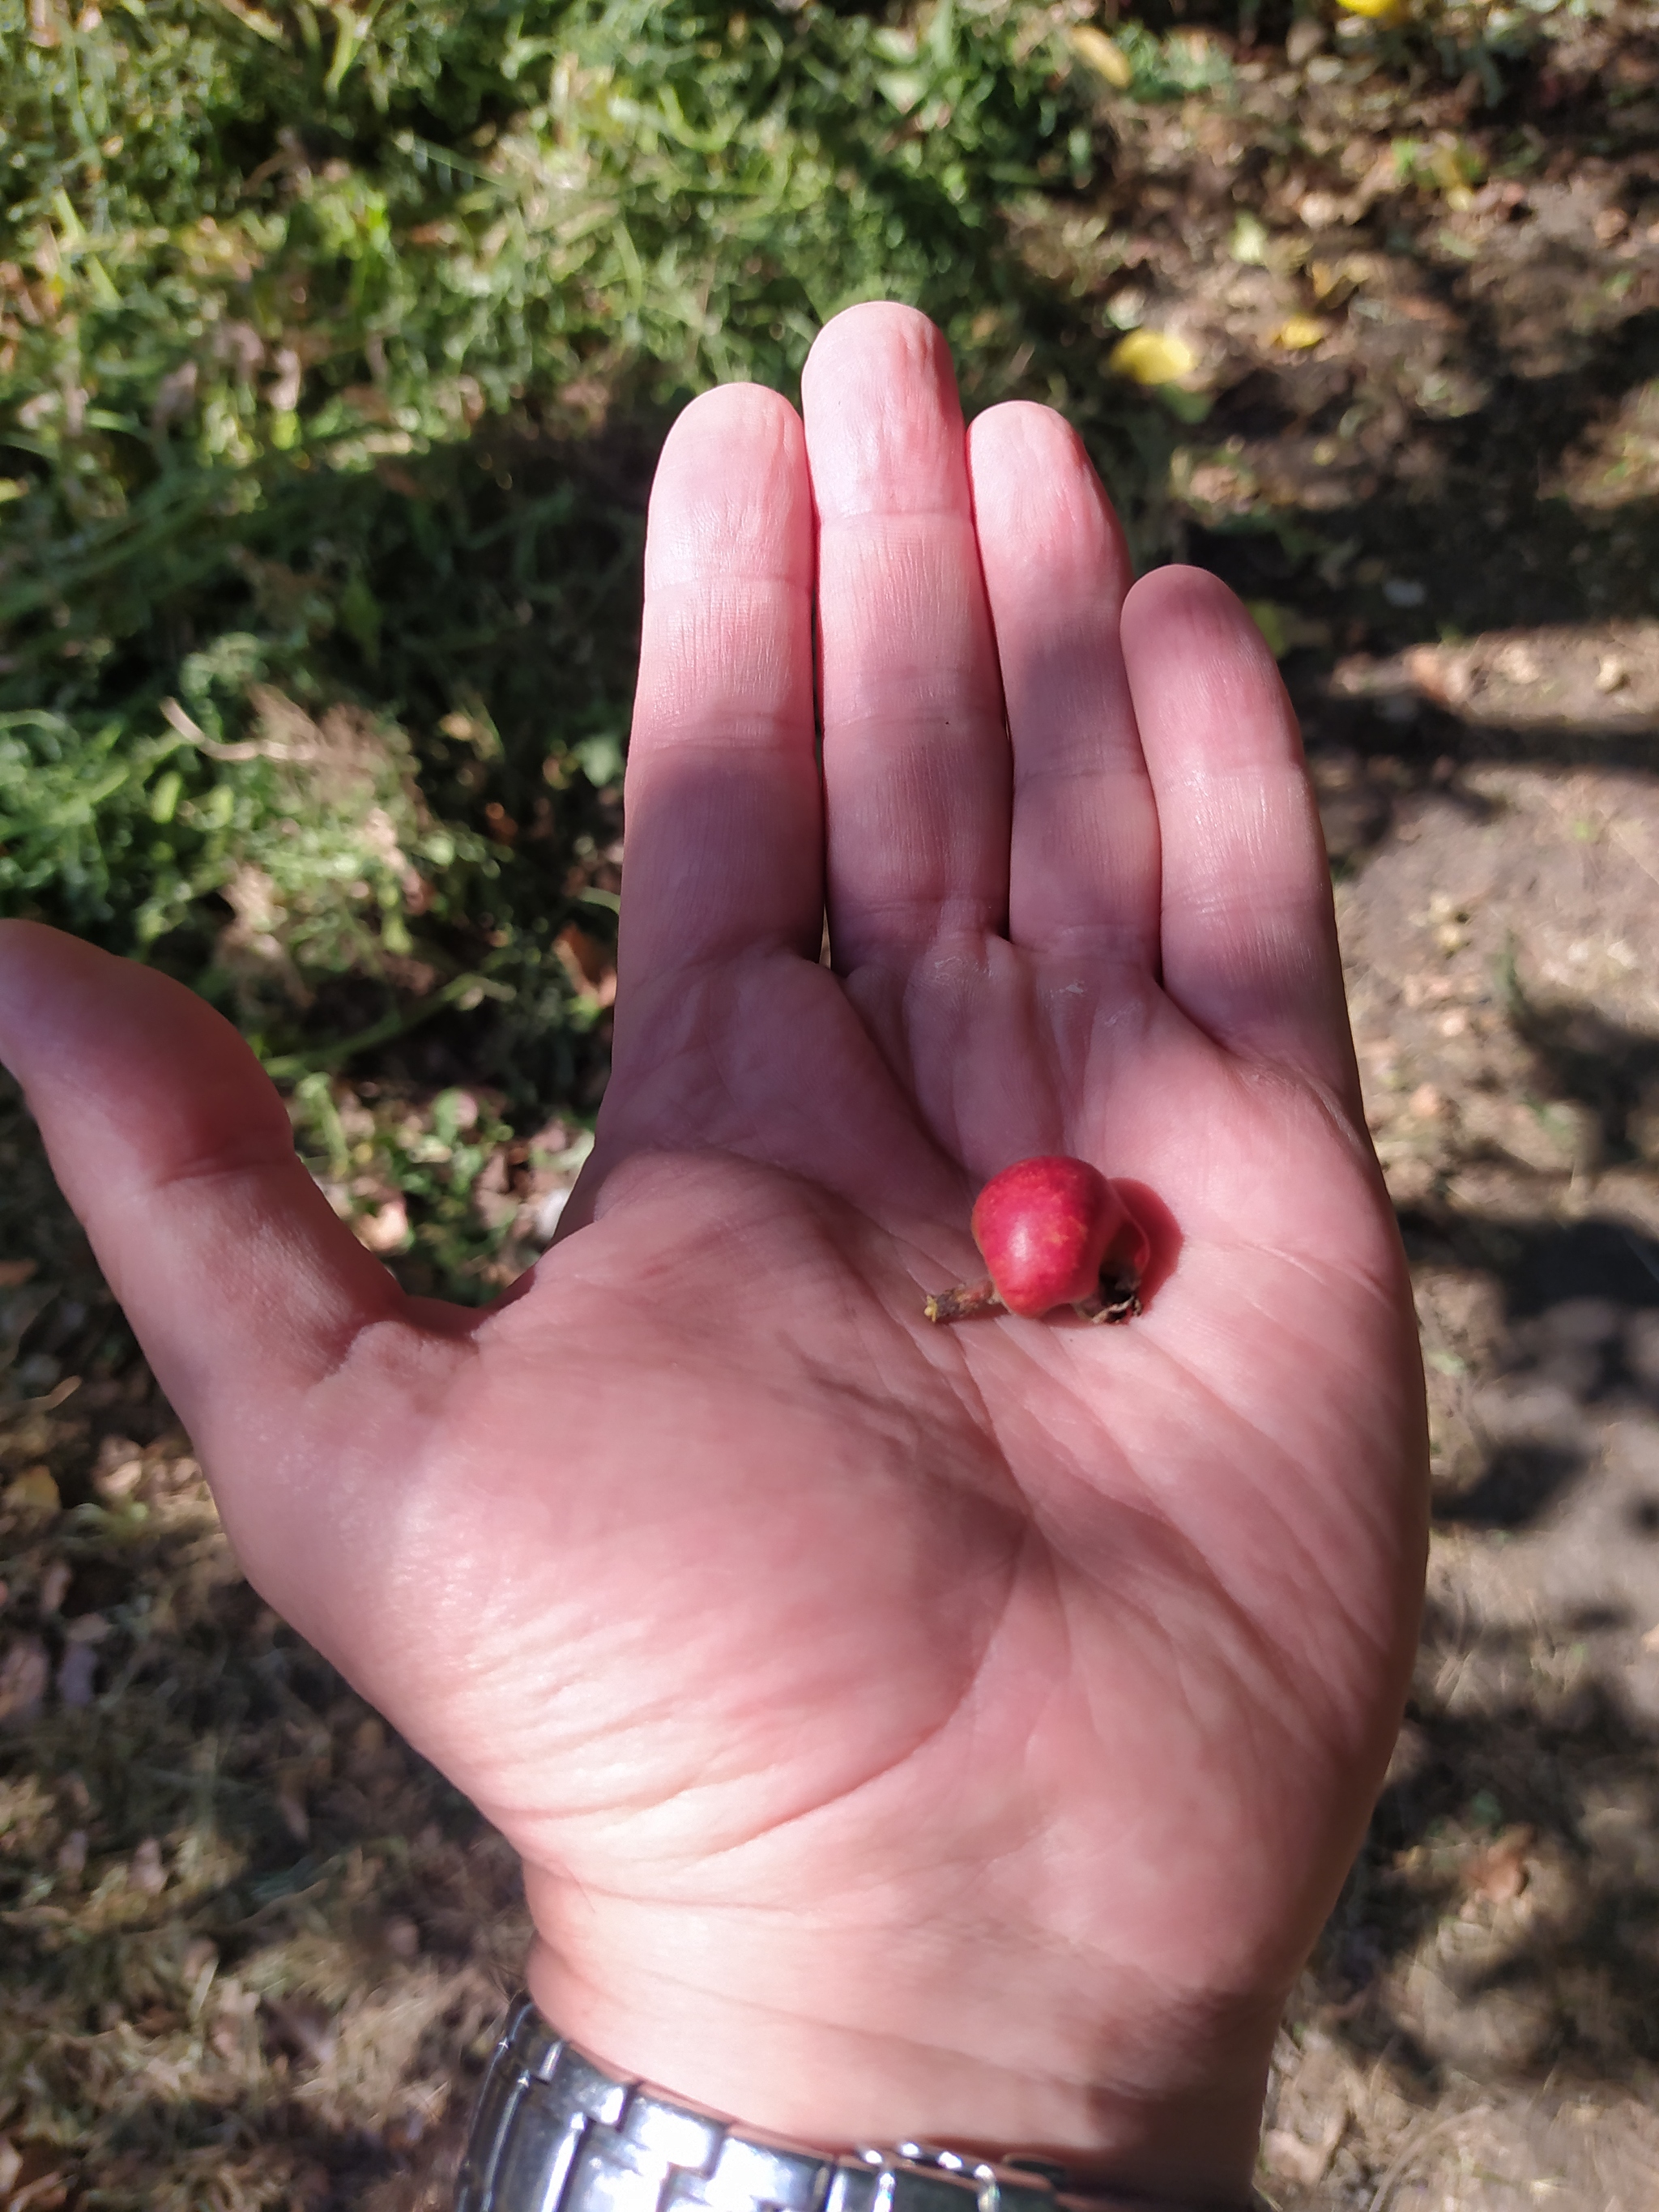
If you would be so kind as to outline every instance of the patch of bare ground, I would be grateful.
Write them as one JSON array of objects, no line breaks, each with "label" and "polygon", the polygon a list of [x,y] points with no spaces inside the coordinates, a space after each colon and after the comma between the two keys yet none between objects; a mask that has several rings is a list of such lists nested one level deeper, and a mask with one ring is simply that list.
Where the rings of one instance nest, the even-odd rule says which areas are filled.
[{"label": "patch of bare ground", "polygon": [[[1102,89],[1112,175],[1097,198],[1010,218],[1022,255],[1081,350],[1142,327],[1181,339],[1194,367],[1170,391],[1144,531],[1225,574],[1255,606],[1304,715],[1332,852],[1366,1104],[1413,1261],[1432,1403],[1436,1522],[1425,1635],[1407,1723],[1362,1858],[1290,2012],[1276,2063],[1260,2182],[1280,2212],[1645,2209],[1659,2198],[1659,46],[1644,0],[1441,9],[1390,26],[1275,5],[1223,12],[1186,0],[1193,90],[1159,106]],[[523,1944],[514,1872],[498,1840],[242,1584],[193,1462],[50,1185],[25,1121],[9,1106],[0,1133],[0,2208],[410,2212],[445,2203],[465,2097]],[[545,1242],[574,1159],[570,1127],[498,1144],[489,1097],[449,1067],[446,1131],[398,1087],[331,1093],[330,1194],[418,1288],[427,1261],[403,1194],[421,1169],[442,1233]],[[609,971],[576,936],[559,953],[601,1012]]]},{"label": "patch of bare ground", "polygon": [[[1340,687],[1376,705],[1410,688],[1438,717],[1433,764],[1346,748],[1315,757],[1333,848],[1352,857],[1337,888],[1351,1006],[1369,1118],[1413,1261],[1431,1402],[1436,1516],[1423,1644],[1409,1715],[1364,1854],[1291,2015],[1264,2141],[1262,2185],[1279,2205],[1646,2207],[1659,2194],[1659,782],[1637,767],[1580,765],[1600,741],[1653,739],[1655,716],[1639,717],[1652,678],[1652,626],[1501,633],[1337,673]],[[1502,730],[1522,757],[1457,760]],[[1617,685],[1596,678],[1615,649],[1629,675]]]},{"label": "patch of bare ground", "polygon": [[1194,34],[1226,55],[1229,83],[1154,111],[1118,102],[1111,220],[1041,242],[1100,335],[1146,327],[1179,338],[1194,362],[1173,394],[1167,503],[1157,524],[1251,601],[1302,712],[1331,852],[1367,1109],[1413,1262],[1432,1408],[1436,1523],[1423,1646],[1407,1724],[1363,1856],[1286,2022],[1264,2138],[1260,2185],[1279,2207],[1649,2207],[1659,2196],[1659,59],[1650,10],[1613,3],[1588,9],[1460,12],[1383,27],[1297,14],[1253,46],[1230,17]]},{"label": "patch of bare ground", "polygon": [[1659,50],[1649,8],[1444,9],[1382,25],[1318,13],[1237,17],[1188,3],[1193,50],[1225,59],[1226,80],[1158,108],[1111,104],[1118,153],[1106,209],[1034,228],[1026,251],[1104,346],[1131,328],[1177,339],[1193,364],[1171,390],[1169,477],[1152,527],[1242,591],[1280,659],[1305,727],[1331,853],[1367,1109],[1413,1263],[1431,1399],[1436,1522],[1423,1647],[1407,1727],[1361,1861],[1287,2021],[1264,2138],[1260,2185],[1279,2207],[1650,2207],[1659,2197]]},{"label": "patch of bare ground", "polygon": [[463,1802],[256,1599],[241,1577],[189,1446],[133,1348],[15,1103],[0,1110],[0,2205],[13,2212],[134,2207],[180,2212],[346,2205],[395,2212],[446,2203],[469,2090],[521,1959],[526,1931],[513,1856]]},{"label": "patch of bare ground", "polygon": [[[1360,1863],[1290,2012],[1276,2062],[1260,2181],[1279,2208],[1647,2207],[1659,2192],[1659,781],[1636,764],[1594,763],[1624,688],[1580,686],[1572,722],[1522,726],[1527,667],[1592,667],[1611,632],[1509,631],[1453,647],[1467,690],[1418,655],[1390,665],[1431,723],[1431,753],[1398,751],[1387,683],[1353,690],[1345,743],[1316,744],[1367,1111],[1413,1261],[1431,1404],[1436,1514],[1425,1633],[1407,1723]],[[0,2204],[434,2209],[445,2203],[468,2089],[524,1938],[513,1866],[496,1838],[242,1584],[184,1439],[139,1363],[15,1109],[0,1133],[6,1201],[0,1334]],[[518,1159],[507,1142],[470,1200],[483,1219],[507,1207],[533,1247],[563,1158]]]}]

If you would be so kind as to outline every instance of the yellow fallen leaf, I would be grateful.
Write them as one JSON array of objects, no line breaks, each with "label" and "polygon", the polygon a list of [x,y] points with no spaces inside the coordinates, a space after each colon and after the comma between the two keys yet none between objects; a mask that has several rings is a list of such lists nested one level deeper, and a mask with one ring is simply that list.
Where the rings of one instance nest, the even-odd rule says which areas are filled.
[{"label": "yellow fallen leaf", "polygon": [[1384,20],[1394,19],[1404,15],[1407,11],[1401,0],[1340,0],[1340,3],[1349,12],[1372,20]]},{"label": "yellow fallen leaf", "polygon": [[1154,386],[1173,383],[1191,372],[1197,363],[1197,356],[1182,339],[1168,334],[1141,329],[1128,332],[1113,349],[1107,365],[1112,371],[1145,386]]},{"label": "yellow fallen leaf", "polygon": [[1291,315],[1273,332],[1273,343],[1286,350],[1303,350],[1310,349],[1321,343],[1328,334],[1327,325],[1315,318],[1304,315]]},{"label": "yellow fallen leaf", "polygon": [[1267,265],[1269,256],[1269,236],[1259,218],[1247,210],[1240,211],[1236,219],[1228,250],[1232,258],[1242,264]]},{"label": "yellow fallen leaf", "polygon": [[60,1509],[60,1498],[57,1485],[48,1468],[44,1464],[27,1468],[7,1486],[0,1502],[8,1507],[41,1516],[55,1515]]},{"label": "yellow fallen leaf", "polygon": [[1322,304],[1329,301],[1340,289],[1344,296],[1353,289],[1353,280],[1343,266],[1314,259],[1307,264],[1307,274],[1317,299]]},{"label": "yellow fallen leaf", "polygon": [[1469,178],[1466,172],[1461,148],[1442,144],[1435,147],[1429,156],[1428,166],[1431,175],[1449,198],[1454,192],[1467,191]]},{"label": "yellow fallen leaf", "polygon": [[1127,57],[1109,34],[1093,25],[1085,24],[1072,26],[1066,35],[1076,57],[1115,89],[1127,89],[1133,79],[1133,69]]}]

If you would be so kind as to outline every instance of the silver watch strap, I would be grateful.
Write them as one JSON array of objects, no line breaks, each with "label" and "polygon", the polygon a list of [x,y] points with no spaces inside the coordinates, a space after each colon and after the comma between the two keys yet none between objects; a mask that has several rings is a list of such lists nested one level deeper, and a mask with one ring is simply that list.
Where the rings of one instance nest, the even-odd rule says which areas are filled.
[{"label": "silver watch strap", "polygon": [[983,2163],[912,2142],[837,2157],[769,2137],[635,2081],[617,2078],[543,2021],[528,1996],[515,2001],[481,2085],[459,2179],[455,2212],[1060,2212],[1085,2200],[1096,2212],[1146,2202],[1068,2184],[1061,2170],[1042,2164]]}]

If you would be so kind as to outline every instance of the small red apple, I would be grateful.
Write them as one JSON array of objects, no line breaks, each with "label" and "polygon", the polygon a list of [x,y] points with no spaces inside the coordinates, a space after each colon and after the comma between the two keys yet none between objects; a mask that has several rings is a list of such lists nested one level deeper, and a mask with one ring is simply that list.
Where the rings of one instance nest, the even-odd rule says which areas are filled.
[{"label": "small red apple", "polygon": [[1039,1156],[1016,1163],[987,1182],[975,1202],[969,1225],[990,1272],[989,1281],[959,1286],[927,1300],[927,1317],[940,1323],[1000,1309],[1035,1319],[1065,1304],[1092,1321],[1124,1322],[1141,1311],[1138,1289],[1150,1255],[1150,1242],[1115,1185],[1087,1162],[1063,1156]]}]

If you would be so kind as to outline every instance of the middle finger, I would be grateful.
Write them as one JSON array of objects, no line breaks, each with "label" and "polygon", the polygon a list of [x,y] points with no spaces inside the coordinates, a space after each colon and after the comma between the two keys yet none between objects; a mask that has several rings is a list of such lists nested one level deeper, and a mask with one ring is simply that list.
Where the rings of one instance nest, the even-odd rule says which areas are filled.
[{"label": "middle finger", "polygon": [[834,963],[843,973],[867,964],[907,970],[929,943],[1002,930],[1007,902],[1011,769],[995,647],[975,533],[963,428],[951,360],[942,336],[927,319],[908,307],[877,303],[847,311],[819,335],[803,375],[803,412],[819,529],[818,583],[827,830],[827,891]]}]

